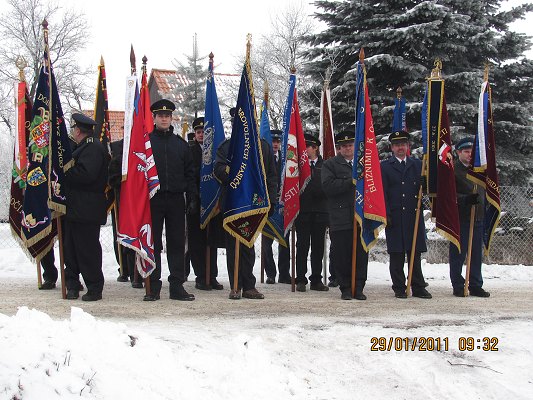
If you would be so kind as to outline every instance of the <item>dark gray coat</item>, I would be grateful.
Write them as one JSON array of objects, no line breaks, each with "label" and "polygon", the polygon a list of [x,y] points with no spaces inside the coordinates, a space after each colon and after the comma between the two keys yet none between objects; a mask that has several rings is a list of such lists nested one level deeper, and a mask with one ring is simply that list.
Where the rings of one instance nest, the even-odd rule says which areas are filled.
[{"label": "dark gray coat", "polygon": [[342,156],[338,155],[325,161],[322,167],[322,188],[327,197],[327,208],[329,213],[330,231],[336,231],[353,229],[354,213],[355,189],[352,178],[352,168]]}]

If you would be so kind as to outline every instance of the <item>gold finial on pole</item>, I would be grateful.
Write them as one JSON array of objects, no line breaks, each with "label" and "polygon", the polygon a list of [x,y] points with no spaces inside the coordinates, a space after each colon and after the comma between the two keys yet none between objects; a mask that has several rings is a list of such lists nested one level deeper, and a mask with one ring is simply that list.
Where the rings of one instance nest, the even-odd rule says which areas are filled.
[{"label": "gold finial on pole", "polygon": [[249,61],[250,59],[251,49],[251,45],[252,35],[253,34],[249,33],[247,35],[246,53],[246,60]]},{"label": "gold finial on pole", "polygon": [[19,70],[19,79],[21,82],[25,81],[24,69],[28,66],[28,65],[24,57],[19,55],[20,56],[17,56],[15,63],[17,67]]},{"label": "gold finial on pole", "polygon": [[440,58],[436,58],[434,62],[434,69],[432,69],[431,74],[431,79],[439,79],[441,78],[442,62]]},{"label": "gold finial on pole", "polygon": [[101,54],[100,65],[103,66],[104,66],[104,60],[102,55]]},{"label": "gold finial on pole", "polygon": [[359,61],[361,64],[364,63],[365,54],[364,49],[362,46],[359,53]]},{"label": "gold finial on pole", "polygon": [[290,70],[291,74],[295,74],[296,73],[296,69],[294,65],[293,64],[290,68]]},{"label": "gold finial on pole", "polygon": [[402,88],[399,86],[396,91],[397,97],[399,99],[403,98],[402,97]]},{"label": "gold finial on pole", "polygon": [[331,67],[328,67],[326,70],[324,82],[324,88],[328,89],[332,73],[331,71]]},{"label": "gold finial on pole", "polygon": [[488,82],[489,78],[489,72],[490,66],[489,62],[485,62],[484,67],[484,82]]},{"label": "gold finial on pole", "polygon": [[147,60],[148,60],[146,56],[144,55],[142,59],[143,67],[142,65],[143,72],[147,73],[147,68],[146,63],[147,65]]},{"label": "gold finial on pole", "polygon": [[133,47],[133,45],[131,45],[130,54],[130,63],[131,73],[132,75],[135,74],[136,70],[136,59]]},{"label": "gold finial on pole", "polygon": [[210,63],[212,63],[214,58],[214,54],[211,52],[210,51],[209,57]]},{"label": "gold finial on pole", "polygon": [[187,135],[189,127],[189,125],[187,121],[187,117],[186,114],[183,118],[182,127],[182,138],[186,140],[187,142]]}]

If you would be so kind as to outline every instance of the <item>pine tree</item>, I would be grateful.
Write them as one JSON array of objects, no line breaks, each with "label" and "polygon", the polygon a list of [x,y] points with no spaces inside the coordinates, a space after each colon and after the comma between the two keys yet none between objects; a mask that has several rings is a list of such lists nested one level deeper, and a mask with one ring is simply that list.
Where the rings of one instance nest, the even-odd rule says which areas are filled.
[{"label": "pine tree", "polygon": [[207,56],[199,56],[196,33],[194,34],[193,41],[193,51],[191,55],[185,55],[188,63],[185,64],[176,60],[175,64],[177,77],[172,79],[173,93],[181,100],[178,106],[182,115],[187,117],[187,121],[191,122],[197,117],[203,115],[205,107],[205,92],[206,78],[208,74],[208,67]]},{"label": "pine tree", "polygon": [[[434,0],[424,1],[402,0],[345,0],[340,2],[325,0],[314,3],[319,10],[314,16],[328,27],[320,33],[307,38],[312,47],[307,54],[309,59],[308,70],[318,81],[330,63],[332,53],[337,61],[331,79],[333,117],[337,132],[354,122],[355,73],[353,69],[361,46],[365,49],[368,81],[377,138],[385,139],[390,130],[396,88],[400,85],[407,100],[407,127],[420,140],[420,113],[426,78],[429,74],[435,59],[440,58],[443,63],[443,76],[446,82],[446,97],[454,141],[475,133],[477,124],[477,104],[485,62],[491,63],[490,80],[492,84],[497,153],[501,184],[522,184],[533,183],[533,163],[529,157],[533,152],[533,61],[522,56],[531,46],[530,37],[511,31],[509,25],[533,10],[533,4],[525,4],[506,11],[501,10],[501,0]],[[383,151],[389,142],[382,139],[380,147]]]}]

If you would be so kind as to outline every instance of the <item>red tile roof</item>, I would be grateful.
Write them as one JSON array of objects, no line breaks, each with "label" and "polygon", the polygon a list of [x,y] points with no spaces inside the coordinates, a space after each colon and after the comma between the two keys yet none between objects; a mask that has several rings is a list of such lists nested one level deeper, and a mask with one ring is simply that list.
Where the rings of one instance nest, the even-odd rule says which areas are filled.
[{"label": "red tile roof", "polygon": [[[124,134],[124,111],[109,111],[109,117],[111,140],[113,142],[122,139]],[[94,110],[83,110],[82,113],[92,118],[94,114]]]}]

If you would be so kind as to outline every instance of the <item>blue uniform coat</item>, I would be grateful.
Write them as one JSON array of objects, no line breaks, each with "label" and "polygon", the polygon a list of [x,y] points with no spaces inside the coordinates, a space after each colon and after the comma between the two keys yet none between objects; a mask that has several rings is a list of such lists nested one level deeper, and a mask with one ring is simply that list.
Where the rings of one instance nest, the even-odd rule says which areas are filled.
[{"label": "blue uniform coat", "polygon": [[[397,158],[393,156],[381,163],[382,178],[387,212],[388,223],[386,229],[386,233],[387,249],[388,253],[403,252],[410,252],[411,250],[418,197],[422,164],[420,160],[406,157],[406,163],[404,171]],[[421,209],[418,230],[416,252],[427,252],[425,240],[425,230],[423,214]]]}]

